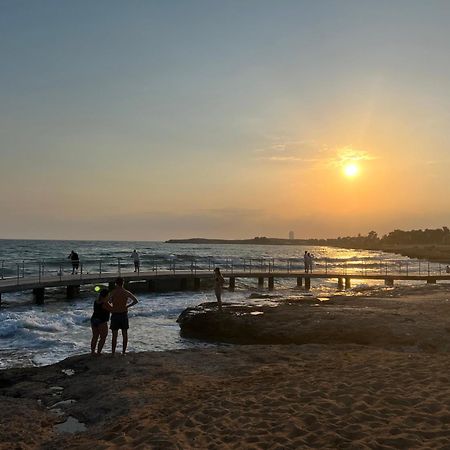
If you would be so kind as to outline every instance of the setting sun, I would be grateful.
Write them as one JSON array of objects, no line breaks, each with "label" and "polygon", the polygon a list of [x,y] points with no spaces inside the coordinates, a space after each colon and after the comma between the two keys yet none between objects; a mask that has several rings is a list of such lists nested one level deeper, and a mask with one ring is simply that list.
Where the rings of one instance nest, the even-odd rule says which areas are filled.
[{"label": "setting sun", "polygon": [[358,174],[359,170],[359,167],[354,163],[346,163],[348,164],[344,165],[343,171],[346,177],[354,177]]}]

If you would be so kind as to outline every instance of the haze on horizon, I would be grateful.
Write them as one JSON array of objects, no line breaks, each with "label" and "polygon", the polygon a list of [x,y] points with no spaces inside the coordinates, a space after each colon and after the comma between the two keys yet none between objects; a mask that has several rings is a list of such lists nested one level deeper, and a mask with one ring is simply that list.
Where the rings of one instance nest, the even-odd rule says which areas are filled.
[{"label": "haze on horizon", "polygon": [[326,237],[364,233],[372,229],[381,234],[397,228],[434,228],[450,224],[449,142],[450,118],[450,1],[416,0],[226,1],[149,1],[145,2],[44,0],[39,2],[0,0],[0,155],[0,238],[161,240],[194,237],[218,238],[285,237],[293,229],[297,238]]}]

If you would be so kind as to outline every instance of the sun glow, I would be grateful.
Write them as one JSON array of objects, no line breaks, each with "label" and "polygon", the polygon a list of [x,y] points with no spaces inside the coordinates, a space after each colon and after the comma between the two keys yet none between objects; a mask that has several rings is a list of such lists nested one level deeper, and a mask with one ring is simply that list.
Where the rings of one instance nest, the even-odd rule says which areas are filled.
[{"label": "sun glow", "polygon": [[351,178],[356,176],[359,172],[359,168],[357,164],[353,163],[348,163],[344,165],[343,170],[345,176]]}]

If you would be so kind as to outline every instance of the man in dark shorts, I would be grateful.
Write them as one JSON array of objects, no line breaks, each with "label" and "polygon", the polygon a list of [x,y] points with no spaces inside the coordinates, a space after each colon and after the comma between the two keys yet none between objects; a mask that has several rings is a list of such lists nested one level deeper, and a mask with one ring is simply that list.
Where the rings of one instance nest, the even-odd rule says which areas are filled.
[{"label": "man in dark shorts", "polygon": [[138,303],[137,298],[132,293],[123,288],[124,279],[120,277],[118,277],[115,282],[116,286],[110,294],[109,297],[109,302],[111,306],[111,315],[110,328],[112,332],[112,353],[114,356],[116,348],[119,328],[122,332],[123,342],[123,348],[122,353],[125,354],[128,341],[128,330],[129,326],[128,317],[128,309]]}]

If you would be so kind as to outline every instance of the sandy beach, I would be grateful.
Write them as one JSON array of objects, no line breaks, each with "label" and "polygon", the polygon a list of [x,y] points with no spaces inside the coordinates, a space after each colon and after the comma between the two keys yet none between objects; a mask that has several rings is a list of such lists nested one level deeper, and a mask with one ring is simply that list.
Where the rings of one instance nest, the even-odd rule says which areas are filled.
[{"label": "sandy beach", "polygon": [[[25,369],[11,369],[0,372],[0,449],[86,449],[90,448],[107,449],[132,448],[147,449],[299,449],[303,448],[380,449],[415,448],[450,449],[450,355],[447,351],[450,333],[448,291],[441,289],[416,296],[384,299],[337,299],[327,304],[284,304],[271,309],[283,335],[296,332],[303,340],[303,344],[237,345],[222,344],[215,348],[181,351],[134,353],[124,356],[94,358],[86,355],[69,358],[53,366]],[[273,322],[266,311],[263,315],[248,315],[250,321],[261,319],[261,328],[267,330]],[[315,323],[318,339],[310,333],[301,334],[302,323]],[[60,422],[80,428],[78,433],[64,433],[57,429]],[[373,324],[366,337],[357,337],[369,323]],[[416,330],[414,338],[400,339]],[[342,326],[350,328],[352,333],[342,331]]]}]

